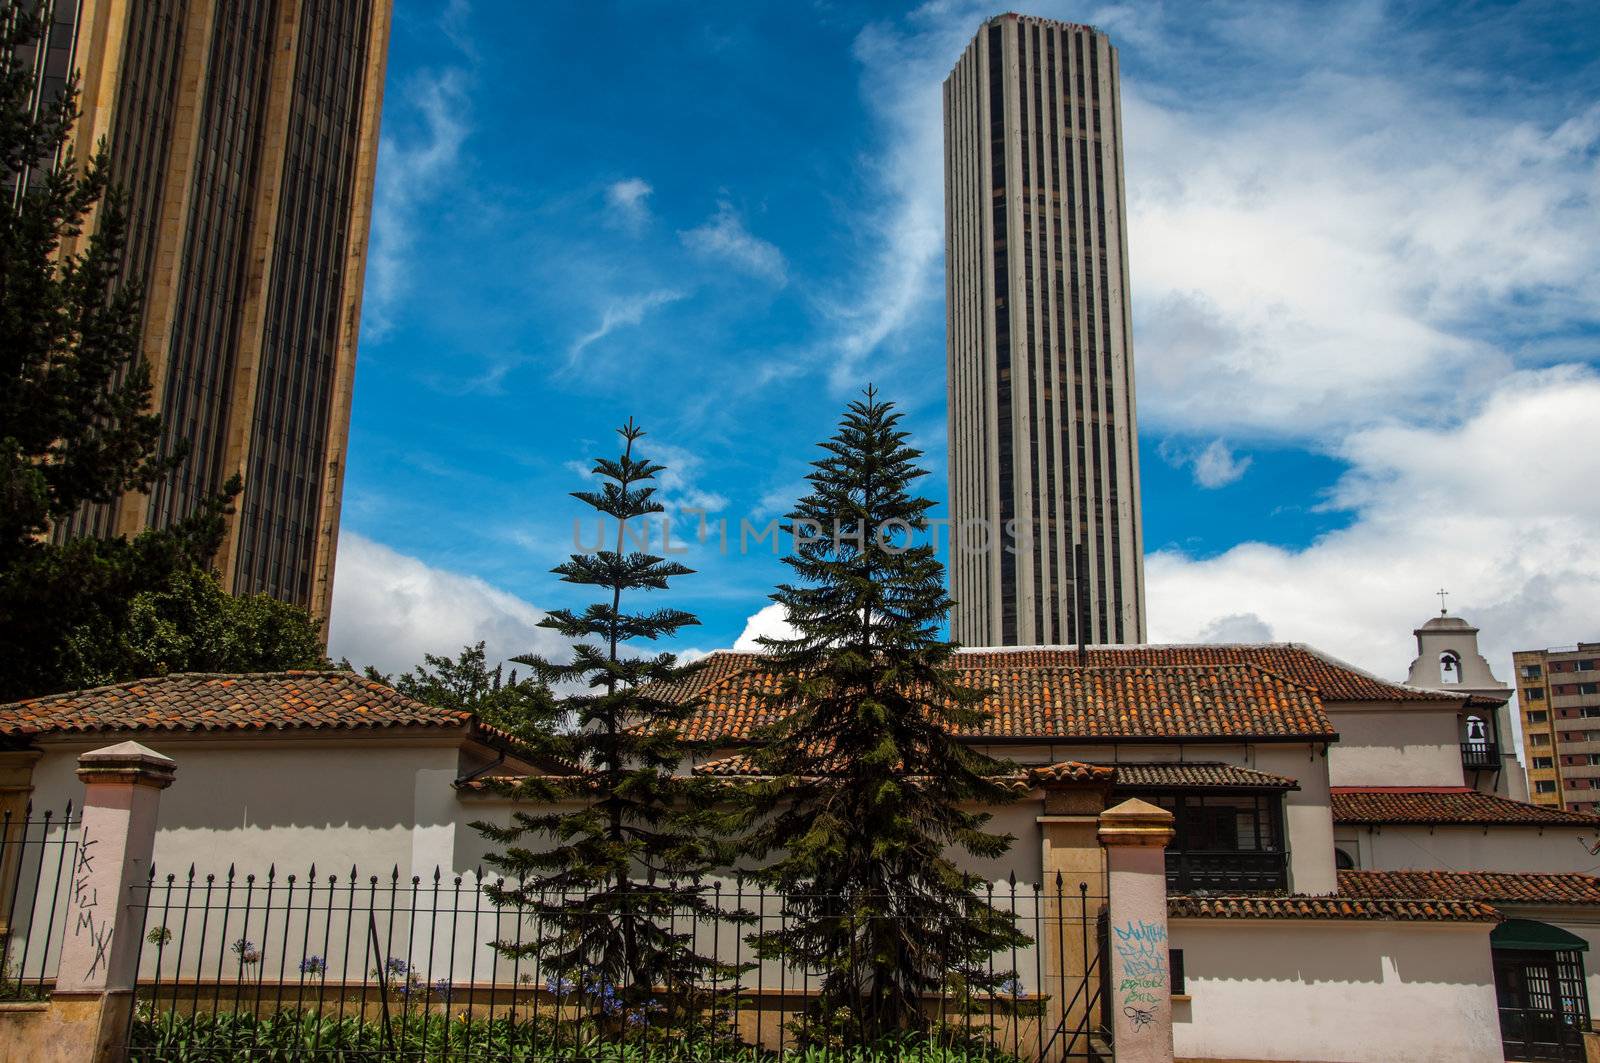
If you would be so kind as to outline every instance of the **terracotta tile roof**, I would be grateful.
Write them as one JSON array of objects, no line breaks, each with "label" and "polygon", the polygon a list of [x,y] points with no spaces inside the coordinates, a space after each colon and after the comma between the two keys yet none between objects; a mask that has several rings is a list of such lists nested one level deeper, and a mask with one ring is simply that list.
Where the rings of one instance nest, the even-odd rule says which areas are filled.
[{"label": "terracotta tile roof", "polygon": [[[1017,780],[1033,784],[1054,783],[1114,783],[1117,787],[1171,789],[1202,788],[1299,789],[1294,779],[1246,768],[1217,763],[1091,764],[1078,761],[1063,761],[1049,765],[1026,767],[1016,775]],[[754,777],[758,774],[752,756],[736,754],[705,762],[695,767],[695,774],[727,778]]]},{"label": "terracotta tile roof", "polygon": [[1533,873],[1457,872],[1426,870],[1404,871],[1358,871],[1340,870],[1338,874],[1338,892],[1345,896],[1367,898],[1432,898],[1503,903],[1600,906],[1600,878],[1576,873]]},{"label": "terracotta tile roof", "polygon": [[1200,789],[1212,788],[1298,790],[1299,783],[1291,778],[1239,766],[1217,763],[1186,763],[1120,763],[1116,765],[1116,784],[1119,788]]},{"label": "terracotta tile roof", "polygon": [[1334,822],[1346,824],[1480,825],[1570,826],[1591,828],[1600,826],[1600,816],[1523,803],[1461,787],[1437,788],[1410,788],[1394,787],[1372,788],[1333,787],[1331,804]]},{"label": "terracotta tile roof", "polygon": [[337,730],[408,727],[476,730],[508,740],[510,736],[476,725],[472,713],[442,709],[410,699],[388,686],[348,671],[290,672],[230,675],[186,673],[122,683],[0,705],[0,734],[14,736],[112,731],[202,732],[240,731]]},{"label": "terracotta tile roof", "polygon": [[[1024,792],[1033,785],[1069,783],[1110,783],[1115,775],[1115,769],[1109,766],[1095,765],[1074,761],[1065,761],[1043,766],[1029,767],[1005,778]],[[752,757],[744,754],[735,754],[698,764],[694,769],[695,774],[723,778],[757,778],[761,777]]]},{"label": "terracotta tile roof", "polygon": [[[956,656],[962,666],[983,669],[1077,668],[1084,664],[1092,668],[1254,665],[1317,691],[1324,702],[1353,701],[1463,701],[1462,695],[1412,687],[1382,679],[1300,643],[1271,644],[1106,646],[1088,648],[1083,661],[1075,648],[1057,646],[1007,649],[963,649]],[[706,657],[697,673],[666,689],[678,700],[737,673],[759,666],[761,655],[720,650]]]},{"label": "terracotta tile roof", "polygon": [[[1256,738],[1263,740],[1332,739],[1337,736],[1314,690],[1254,663],[1067,666],[1053,660],[1035,661],[1036,653],[983,652],[958,655],[965,685],[992,691],[982,706],[992,715],[982,726],[957,732],[973,739],[1187,740]],[[717,654],[722,659],[691,678],[656,691],[663,698],[701,702],[681,730],[686,740],[710,743],[745,742],[775,718],[770,696],[778,689],[778,679],[758,667],[762,659],[755,655]]]},{"label": "terracotta tile roof", "polygon": [[1201,896],[1175,895],[1167,898],[1170,918],[1385,920],[1451,922],[1497,922],[1501,916],[1493,907],[1474,900],[1432,899],[1380,899],[1296,896]]},{"label": "terracotta tile roof", "polygon": [[762,773],[756,768],[753,757],[743,754],[736,754],[730,756],[714,759],[695,766],[693,772],[698,775],[726,778],[759,778]]}]

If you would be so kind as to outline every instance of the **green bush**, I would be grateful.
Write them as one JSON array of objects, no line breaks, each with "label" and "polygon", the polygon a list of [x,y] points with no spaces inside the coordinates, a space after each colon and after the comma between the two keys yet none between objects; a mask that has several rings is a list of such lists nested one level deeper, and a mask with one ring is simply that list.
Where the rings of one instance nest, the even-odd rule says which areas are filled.
[{"label": "green bush", "polygon": [[815,1046],[781,1055],[710,1035],[686,1036],[680,1031],[642,1029],[605,1032],[589,1024],[511,1018],[471,1019],[434,1014],[392,1017],[386,1039],[382,1023],[289,1009],[257,1018],[247,1014],[181,1016],[141,1009],[133,1025],[129,1048],[130,1063],[231,1063],[235,1061],[371,1063],[398,1058],[434,1061],[529,1063],[923,1063],[1017,1063],[1008,1054],[976,1048],[950,1048],[915,1036],[845,1049]]}]

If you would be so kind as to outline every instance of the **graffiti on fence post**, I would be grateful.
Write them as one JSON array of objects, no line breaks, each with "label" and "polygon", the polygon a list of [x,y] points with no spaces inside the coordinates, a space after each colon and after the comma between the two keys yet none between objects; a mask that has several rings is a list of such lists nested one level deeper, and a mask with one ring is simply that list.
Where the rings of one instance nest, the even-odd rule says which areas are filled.
[{"label": "graffiti on fence post", "polygon": [[114,931],[113,921],[99,914],[99,890],[93,885],[94,851],[97,840],[86,836],[81,839],[73,864],[71,885],[73,906],[76,916],[73,922],[73,935],[80,938],[86,931],[93,951],[86,975],[91,976],[98,972],[107,961],[107,953]]},{"label": "graffiti on fence post", "polygon": [[1112,927],[1113,945],[1119,968],[1117,991],[1123,1004],[1123,1012],[1132,1023],[1135,1030],[1146,1030],[1153,1024],[1161,997],[1168,985],[1167,931],[1165,927],[1142,920],[1134,920]]}]

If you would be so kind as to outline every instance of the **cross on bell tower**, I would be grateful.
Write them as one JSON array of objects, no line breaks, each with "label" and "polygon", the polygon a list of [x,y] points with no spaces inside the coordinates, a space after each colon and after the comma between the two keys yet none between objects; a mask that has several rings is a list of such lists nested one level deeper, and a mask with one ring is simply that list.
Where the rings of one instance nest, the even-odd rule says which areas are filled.
[{"label": "cross on bell tower", "polygon": [[1445,605],[1445,600],[1448,592],[1442,588],[1435,593],[1441,598],[1441,607],[1440,614],[1441,616],[1446,615],[1447,611]]}]

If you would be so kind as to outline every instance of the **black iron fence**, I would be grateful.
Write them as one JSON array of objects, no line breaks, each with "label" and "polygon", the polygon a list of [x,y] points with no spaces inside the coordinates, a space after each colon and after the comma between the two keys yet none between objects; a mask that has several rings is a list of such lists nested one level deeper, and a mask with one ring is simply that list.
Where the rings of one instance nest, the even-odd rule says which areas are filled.
[{"label": "black iron fence", "polygon": [[[675,909],[670,928],[720,964],[699,984],[672,990],[607,984],[578,970],[553,969],[541,950],[524,948],[552,936],[536,905],[496,907],[487,890],[507,884],[480,874],[419,876],[343,874],[198,874],[192,867],[181,874],[154,874],[132,897],[141,944],[138,990],[127,1041],[132,1060],[256,1059],[379,1059],[478,1060],[874,1058],[859,1047],[848,1006],[819,1016],[821,971],[834,962],[803,969],[754,954],[754,936],[791,927],[795,898],[767,892],[736,876],[697,887],[710,912]],[[921,1019],[905,1023],[902,1058],[1088,1060],[1101,1023],[1098,917],[1104,906],[1103,882],[1070,883],[1057,874],[1049,884],[980,883],[971,891],[1023,932],[1018,943],[972,966],[936,962],[943,980],[923,996]],[[926,948],[938,956],[937,932]]]},{"label": "black iron fence", "polygon": [[0,919],[0,1000],[43,999],[53,985],[60,947],[66,933],[71,877],[78,849],[80,820],[70,802],[60,815],[47,810],[36,817],[30,804],[19,817],[8,811],[0,816]]}]

